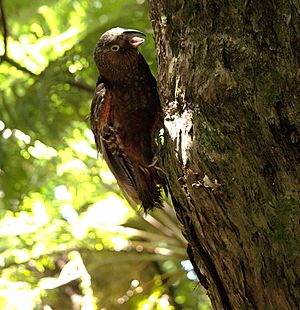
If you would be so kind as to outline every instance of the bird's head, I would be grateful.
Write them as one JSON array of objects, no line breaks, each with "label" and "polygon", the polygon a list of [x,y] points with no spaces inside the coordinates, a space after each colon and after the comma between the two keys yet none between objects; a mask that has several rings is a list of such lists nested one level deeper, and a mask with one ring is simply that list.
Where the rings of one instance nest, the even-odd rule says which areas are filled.
[{"label": "bird's head", "polygon": [[125,29],[117,27],[118,28],[113,28],[105,32],[100,38],[94,52],[94,58],[97,66],[102,76],[106,78],[109,81],[113,81],[117,79],[125,78],[129,71],[136,67],[138,61],[139,53],[137,48],[145,41],[141,36],[145,36],[142,32],[132,29]]}]

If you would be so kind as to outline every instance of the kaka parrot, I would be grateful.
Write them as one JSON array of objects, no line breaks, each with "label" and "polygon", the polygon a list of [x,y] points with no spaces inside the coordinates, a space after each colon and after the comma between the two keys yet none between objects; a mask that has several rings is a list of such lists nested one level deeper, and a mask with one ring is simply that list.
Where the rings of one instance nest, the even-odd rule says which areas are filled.
[{"label": "kaka parrot", "polygon": [[144,58],[137,48],[144,42],[143,33],[137,30],[116,27],[107,31],[102,35],[97,43],[94,53],[94,59],[100,74],[98,80],[91,107],[91,126],[95,139],[97,150],[102,153],[103,157],[118,183],[126,199],[133,205],[141,204],[146,212],[156,206],[161,205],[161,190],[165,185],[165,177],[158,165],[155,155],[156,151],[155,134],[163,125],[162,113],[155,79],[152,74]]}]

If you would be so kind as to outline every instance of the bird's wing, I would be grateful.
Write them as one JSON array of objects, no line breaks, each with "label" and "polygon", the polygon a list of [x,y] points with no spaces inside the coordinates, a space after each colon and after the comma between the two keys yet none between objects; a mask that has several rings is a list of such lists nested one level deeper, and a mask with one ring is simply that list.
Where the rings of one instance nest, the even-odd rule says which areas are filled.
[{"label": "bird's wing", "polygon": [[103,117],[106,103],[105,103],[107,95],[107,93],[110,93],[110,87],[103,81],[99,78],[98,80],[91,107],[90,116],[91,127],[95,138],[96,148],[97,146],[97,151],[102,153],[101,146],[101,139],[103,127]]},{"label": "bird's wing", "polygon": [[133,205],[140,203],[136,188],[137,188],[132,164],[124,153],[119,147],[117,143],[117,133],[113,127],[113,123],[111,118],[112,114],[112,89],[109,83],[99,78],[97,85],[91,107],[91,113],[90,118],[91,122],[91,126],[95,139],[97,150],[101,153],[109,168],[115,177],[126,199]]}]

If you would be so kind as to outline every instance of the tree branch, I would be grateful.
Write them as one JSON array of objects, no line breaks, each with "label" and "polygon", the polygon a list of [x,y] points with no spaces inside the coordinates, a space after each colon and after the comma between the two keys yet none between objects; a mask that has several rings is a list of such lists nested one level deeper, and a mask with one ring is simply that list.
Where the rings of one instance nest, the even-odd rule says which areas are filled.
[{"label": "tree branch", "polygon": [[[1,58],[2,61],[5,61],[19,70],[24,72],[30,75],[35,77],[39,75],[37,74],[36,74],[14,60],[8,56],[7,44],[8,30],[6,17],[3,4],[4,0],[0,0],[0,7],[1,25],[4,44],[4,53]],[[66,82],[79,89],[83,90],[87,92],[92,93],[94,92],[94,88],[89,85],[83,83],[70,80]]]},{"label": "tree branch", "polygon": [[72,80],[67,80],[66,82],[70,84],[70,85],[82,90],[83,90],[87,92],[92,93],[94,92],[95,88],[91,86],[81,82],[77,82]]},{"label": "tree branch", "polygon": [[3,0],[0,0],[0,7],[1,25],[3,38],[4,44],[4,53],[1,58],[2,58],[2,61],[6,61],[7,62],[18,69],[29,74],[33,76],[37,76],[38,75],[29,70],[25,67],[21,65],[9,57],[7,51],[7,44],[8,30],[6,17],[4,9]]},{"label": "tree branch", "polygon": [[10,58],[5,54],[4,56],[3,54],[2,60],[5,61],[19,70],[29,74],[32,76],[38,76],[38,74],[36,74],[25,67],[21,65],[12,59]]},{"label": "tree branch", "polygon": [[1,24],[3,33],[4,49],[4,56],[6,56],[7,52],[7,35],[8,37],[7,25],[6,18],[4,10],[3,0],[0,0],[1,19]]}]

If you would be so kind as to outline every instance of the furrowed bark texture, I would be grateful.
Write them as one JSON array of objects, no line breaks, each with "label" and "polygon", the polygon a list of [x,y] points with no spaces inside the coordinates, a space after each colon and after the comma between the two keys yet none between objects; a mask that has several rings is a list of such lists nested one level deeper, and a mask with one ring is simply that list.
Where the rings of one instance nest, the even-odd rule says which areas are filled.
[{"label": "furrowed bark texture", "polygon": [[218,1],[179,1],[151,0],[150,13],[156,38],[158,61],[158,80],[161,99],[165,115],[165,123],[170,135],[163,145],[164,150],[163,165],[168,176],[175,208],[182,225],[183,232],[189,243],[188,253],[202,284],[206,287],[215,309],[300,309],[300,242],[299,169],[300,45],[300,2],[296,0],[258,1],[224,0]]}]

